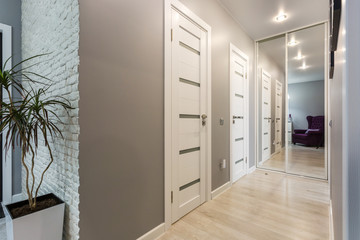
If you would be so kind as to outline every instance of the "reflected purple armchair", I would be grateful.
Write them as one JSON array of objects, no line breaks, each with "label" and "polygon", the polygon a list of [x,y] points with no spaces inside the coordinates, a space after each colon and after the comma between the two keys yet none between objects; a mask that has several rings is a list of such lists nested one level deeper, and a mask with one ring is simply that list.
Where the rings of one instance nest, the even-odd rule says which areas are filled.
[{"label": "reflected purple armchair", "polygon": [[307,146],[315,146],[318,148],[323,145],[324,141],[324,116],[307,116],[308,125],[308,129],[307,130],[301,129],[295,129],[293,135],[292,133],[292,138],[293,144],[299,143],[303,144]]}]

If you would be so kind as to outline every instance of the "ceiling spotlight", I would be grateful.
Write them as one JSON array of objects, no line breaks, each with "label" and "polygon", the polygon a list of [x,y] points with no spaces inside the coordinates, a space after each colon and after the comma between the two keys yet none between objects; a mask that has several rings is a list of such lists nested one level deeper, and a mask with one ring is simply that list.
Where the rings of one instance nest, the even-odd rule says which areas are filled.
[{"label": "ceiling spotlight", "polygon": [[303,57],[300,51],[297,56],[295,58],[296,60],[300,60],[304,58],[304,55]]},{"label": "ceiling spotlight", "polygon": [[309,66],[308,67],[304,61],[302,65],[300,68],[300,69],[304,70],[308,68]]},{"label": "ceiling spotlight", "polygon": [[289,42],[288,41],[288,46],[291,47],[295,46],[299,43],[294,39],[292,40]]},{"label": "ceiling spotlight", "polygon": [[284,13],[283,13],[279,14],[279,15],[275,17],[275,21],[277,22],[281,22],[287,19],[287,15]]}]

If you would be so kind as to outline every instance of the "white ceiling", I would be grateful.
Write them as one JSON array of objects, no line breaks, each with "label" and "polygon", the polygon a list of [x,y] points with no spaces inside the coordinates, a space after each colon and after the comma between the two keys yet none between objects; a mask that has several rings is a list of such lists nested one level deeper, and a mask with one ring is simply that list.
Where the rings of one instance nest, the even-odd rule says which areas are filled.
[{"label": "white ceiling", "polygon": [[280,35],[280,36],[269,39],[259,42],[259,50],[269,58],[275,62],[284,72],[285,74],[286,50],[285,35]]},{"label": "white ceiling", "polygon": [[[324,80],[325,50],[325,29],[324,25],[317,26],[305,29],[289,34],[288,36],[290,40],[294,38],[299,44],[293,47],[288,47],[288,84],[295,83],[313,81]],[[300,50],[305,59],[300,60],[294,59],[298,54]],[[304,61],[309,68],[304,69],[300,69],[303,63]]]},{"label": "white ceiling", "polygon": [[[324,43],[325,35],[325,29],[324,25],[320,25],[293,32],[288,34],[289,41],[295,39],[298,43],[296,46],[288,47],[288,84],[324,80],[324,67],[325,55],[324,57],[325,47]],[[259,50],[269,58],[272,59],[285,73],[285,65],[286,57],[285,48],[286,44],[284,35],[280,35],[279,37],[267,39],[259,42]],[[304,58],[300,60],[295,59],[300,51]],[[304,69],[300,69],[303,63],[304,61],[309,68]]]},{"label": "white ceiling", "polygon": [[[229,12],[235,19],[254,40],[257,40],[282,33],[305,26],[324,21],[329,19],[329,0],[219,0],[220,2]],[[288,19],[280,23],[274,21],[274,18],[281,12],[287,13]]]}]

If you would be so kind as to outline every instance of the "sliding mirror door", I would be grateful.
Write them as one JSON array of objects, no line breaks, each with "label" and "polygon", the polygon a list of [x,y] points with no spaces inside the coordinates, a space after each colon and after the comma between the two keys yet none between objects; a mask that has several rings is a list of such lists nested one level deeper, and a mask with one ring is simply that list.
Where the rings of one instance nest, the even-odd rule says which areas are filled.
[{"label": "sliding mirror door", "polygon": [[326,133],[327,129],[326,125],[327,71],[326,63],[327,41],[326,31],[327,25],[324,23],[263,40],[257,42],[257,154],[257,166],[261,168],[321,179],[327,179]]},{"label": "sliding mirror door", "polygon": [[325,68],[325,24],[321,24],[316,26],[289,33],[288,36],[288,99],[288,128],[291,133],[291,140],[287,149],[288,153],[288,172],[293,174],[325,179],[327,178],[327,168],[325,158],[325,82],[326,75]]},{"label": "sliding mirror door", "polygon": [[258,76],[257,80],[258,82],[258,143],[258,167],[280,171],[286,171],[285,154],[285,110],[286,110],[284,97],[286,84],[285,85],[286,67],[285,60],[286,56],[285,39],[285,35],[280,36],[268,39],[258,42],[258,47],[257,56],[258,62],[257,66]]}]

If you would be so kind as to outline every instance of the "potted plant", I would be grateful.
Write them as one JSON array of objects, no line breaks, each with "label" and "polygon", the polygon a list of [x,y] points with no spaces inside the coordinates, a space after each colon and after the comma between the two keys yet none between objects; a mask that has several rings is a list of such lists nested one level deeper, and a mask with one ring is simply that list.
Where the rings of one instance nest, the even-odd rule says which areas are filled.
[{"label": "potted plant", "polygon": [[[44,55],[37,55],[21,62],[9,70],[0,71],[0,82],[3,93],[7,97],[5,101],[1,98],[1,105],[0,114],[1,118],[0,131],[5,137],[4,146],[6,151],[13,148],[16,144],[20,147],[22,155],[21,159],[22,165],[25,170],[25,184],[27,200],[11,204],[5,206],[6,223],[8,240],[22,240],[26,239],[39,240],[61,240],[62,236],[64,216],[64,209],[65,205],[63,201],[53,194],[49,194],[42,196],[38,196],[40,188],[44,180],[44,176],[54,160],[51,146],[48,141],[56,136],[64,138],[58,126],[63,123],[59,117],[56,109],[64,109],[67,113],[71,107],[69,101],[59,96],[47,96],[47,90],[52,86],[41,82],[52,82],[47,78],[37,73],[28,70],[37,65],[37,63],[33,64],[28,67],[19,67],[30,60]],[[49,154],[49,161],[36,182],[34,171],[37,149],[42,142],[45,146]],[[20,97],[15,97],[12,91],[16,91]],[[30,87],[26,88],[23,86],[26,81]],[[2,69],[6,69],[6,63],[11,59],[8,59]],[[29,161],[25,161],[28,156]]]}]

